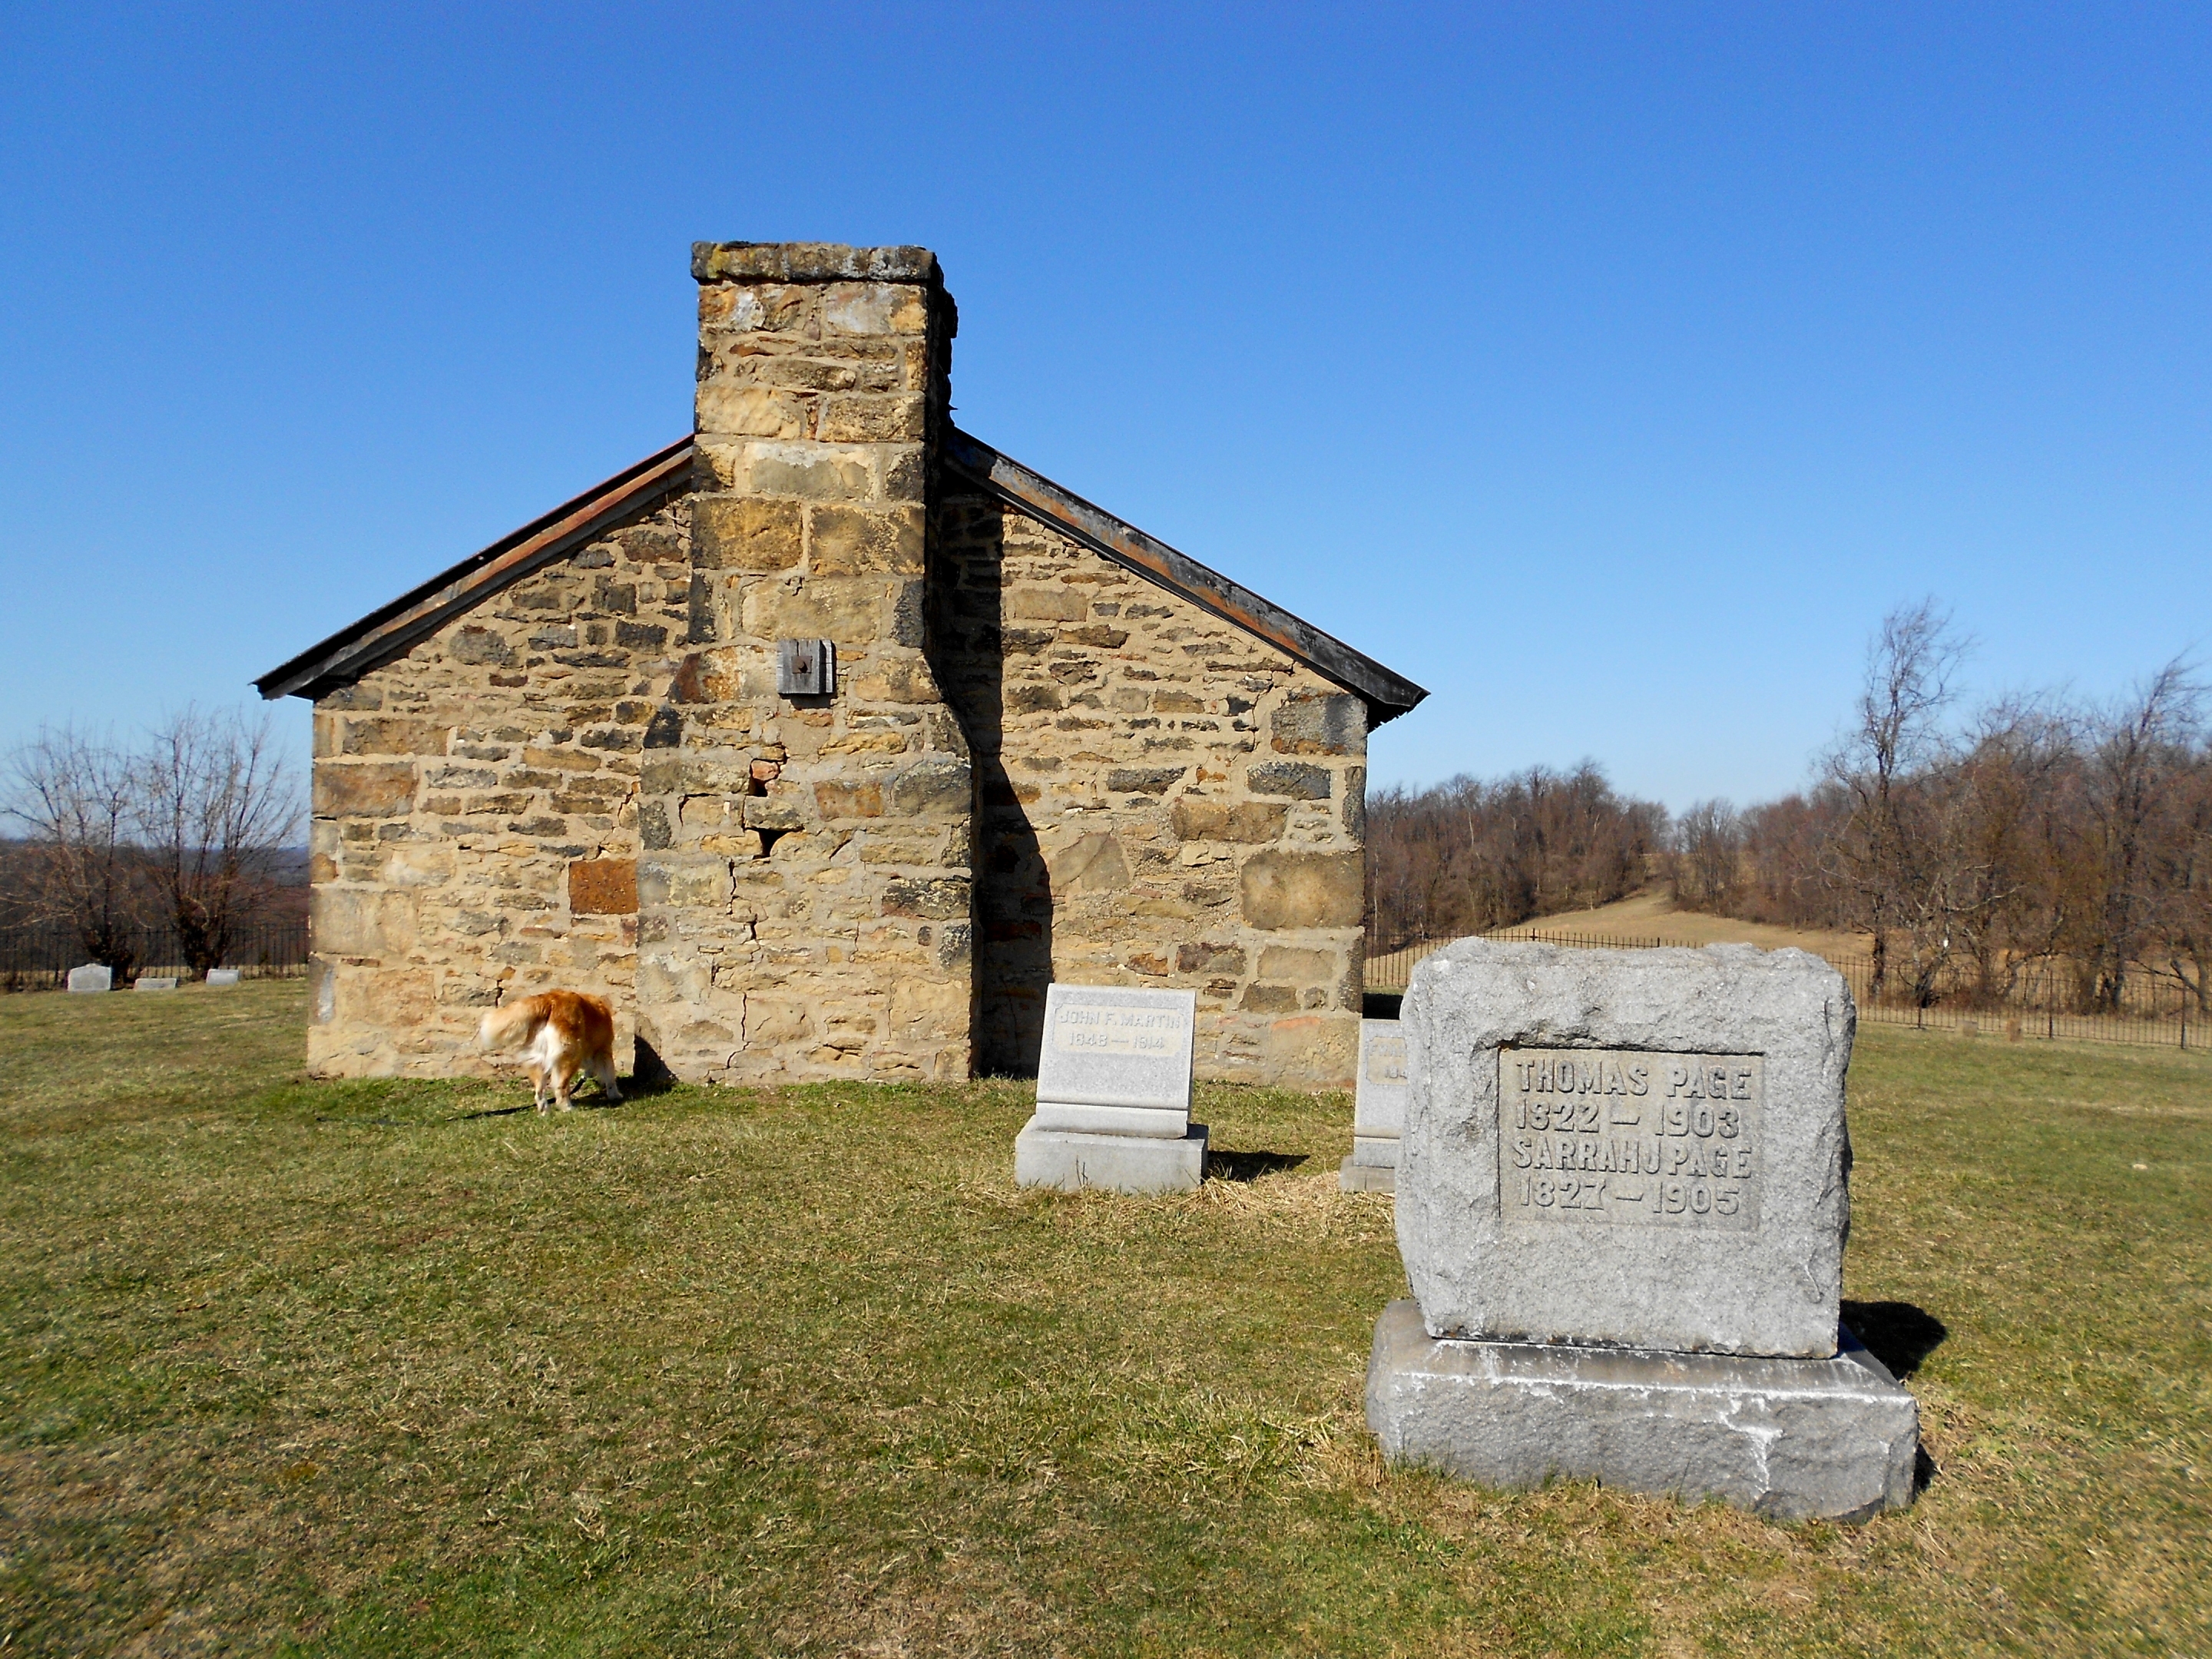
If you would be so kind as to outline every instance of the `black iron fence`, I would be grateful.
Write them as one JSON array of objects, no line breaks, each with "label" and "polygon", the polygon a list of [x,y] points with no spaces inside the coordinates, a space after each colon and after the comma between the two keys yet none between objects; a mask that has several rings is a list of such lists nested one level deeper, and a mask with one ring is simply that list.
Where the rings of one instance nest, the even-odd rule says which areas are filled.
[{"label": "black iron fence", "polygon": [[[77,931],[65,927],[0,930],[0,993],[65,988],[69,970],[92,961]],[[303,921],[254,925],[236,931],[218,966],[236,969],[243,978],[276,977],[303,973],[307,957],[307,929]],[[130,978],[145,975],[188,977],[191,971],[178,935],[172,928],[146,927],[130,930],[122,939],[132,962],[128,975],[115,975],[115,989],[127,988]]]},{"label": "black iron fence", "polygon": [[[1950,984],[1926,1005],[1894,989],[1894,976],[1881,998],[1873,995],[1874,963],[1870,955],[1820,952],[1849,982],[1861,1020],[2018,1041],[2028,1039],[2088,1041],[2187,1048],[2212,1046],[2212,1035],[2191,993],[2174,980],[2146,971],[2136,977],[2122,1010],[2115,1014],[2069,1012],[2063,1007],[2063,973],[2057,964],[2037,963],[2018,974],[2009,996],[1993,1000],[1964,985]],[[1415,963],[1451,940],[1423,941],[1367,958],[1365,985],[1369,992],[1394,993],[1406,989]],[[1498,931],[1485,937],[1589,948],[1643,949],[1681,945],[1681,941],[1558,933],[1526,927]]]}]

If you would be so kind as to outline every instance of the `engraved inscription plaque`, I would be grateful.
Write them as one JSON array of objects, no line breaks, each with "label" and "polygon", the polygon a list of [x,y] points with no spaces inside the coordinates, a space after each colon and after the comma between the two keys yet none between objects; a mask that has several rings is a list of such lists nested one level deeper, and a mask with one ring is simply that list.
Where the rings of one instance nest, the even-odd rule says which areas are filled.
[{"label": "engraved inscription plaque", "polygon": [[1191,1014],[1185,1008],[1101,1007],[1072,1002],[1055,1006],[1050,1023],[1052,1045],[1057,1051],[1074,1054],[1137,1055],[1171,1060],[1189,1044]]},{"label": "engraved inscription plaque", "polygon": [[1756,1054],[1686,1054],[1636,1050],[1505,1048],[1498,1050],[1500,1211],[1507,1225],[1654,1226],[1704,1231],[1756,1231],[1759,1228],[1765,1059]]}]

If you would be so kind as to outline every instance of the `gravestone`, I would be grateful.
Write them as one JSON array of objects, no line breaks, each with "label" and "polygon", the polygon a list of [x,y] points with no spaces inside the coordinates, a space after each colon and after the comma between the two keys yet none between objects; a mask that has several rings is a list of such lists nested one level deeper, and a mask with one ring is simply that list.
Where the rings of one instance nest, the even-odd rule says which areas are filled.
[{"label": "gravestone", "polygon": [[1344,1191],[1393,1191],[1407,1102],[1406,1047],[1401,1021],[1370,1018],[1362,1020],[1355,1098],[1354,1151],[1340,1165],[1340,1185]]},{"label": "gravestone", "polygon": [[1016,1138],[1017,1184],[1073,1191],[1093,1187],[1135,1194],[1194,1189],[1202,1181],[1207,1139],[1206,1127],[1189,1122],[1195,999],[1194,991],[1054,984],[1048,987],[1035,1114]]},{"label": "gravestone", "polygon": [[112,969],[106,964],[85,964],[70,969],[67,981],[67,989],[71,993],[105,993],[112,989]]},{"label": "gravestone", "polygon": [[1368,1382],[1368,1418],[1388,1456],[1504,1486],[1532,1486],[1558,1474],[1695,1498],[1714,1494],[1776,1517],[1856,1519],[1910,1502],[1918,1444],[1915,1401],[1838,1322],[1850,1162],[1844,1091],[1856,1015],[1843,978],[1816,957],[1741,946],[1613,952],[1468,939],[1419,966],[1404,1008],[1411,1087],[1398,1170],[1396,1225],[1413,1300],[1392,1305],[1378,1324]]},{"label": "gravestone", "polygon": [[210,988],[236,987],[240,981],[240,969],[219,968],[209,969],[205,976],[205,984]]},{"label": "gravestone", "polygon": [[177,989],[179,981],[176,976],[160,976],[141,975],[133,981],[133,990],[138,992],[173,992]]}]

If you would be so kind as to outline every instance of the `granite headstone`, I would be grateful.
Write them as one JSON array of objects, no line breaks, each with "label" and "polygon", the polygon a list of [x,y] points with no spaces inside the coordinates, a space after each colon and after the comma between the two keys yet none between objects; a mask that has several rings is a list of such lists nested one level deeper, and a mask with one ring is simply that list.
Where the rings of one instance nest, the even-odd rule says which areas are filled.
[{"label": "granite headstone", "polygon": [[71,969],[68,975],[67,988],[70,992],[81,994],[106,993],[112,989],[112,970],[107,964],[86,964]]},{"label": "granite headstone", "polygon": [[1048,986],[1035,1113],[1015,1141],[1018,1184],[1073,1190],[1098,1187],[1132,1193],[1194,1188],[1203,1177],[1206,1131],[1188,1121],[1195,1016],[1194,992],[1142,988],[1055,985]]},{"label": "granite headstone", "polygon": [[205,975],[205,984],[210,988],[219,988],[236,987],[240,981],[240,971],[234,968],[218,968],[210,969]]},{"label": "granite headstone", "polygon": [[133,981],[133,989],[137,992],[174,992],[178,988],[179,981],[176,976],[141,975]]},{"label": "granite headstone", "polygon": [[1398,1173],[1397,1232],[1414,1300],[1383,1316],[1369,1375],[1369,1415],[1388,1455],[1508,1486],[1589,1474],[1633,1489],[1720,1495],[1774,1516],[1856,1518],[1909,1501],[1917,1442],[1915,1402],[1838,1322],[1850,1161],[1844,1091],[1856,1015],[1842,977],[1817,957],[1741,946],[1615,952],[1469,939],[1419,965],[1404,1007],[1411,1090]]}]

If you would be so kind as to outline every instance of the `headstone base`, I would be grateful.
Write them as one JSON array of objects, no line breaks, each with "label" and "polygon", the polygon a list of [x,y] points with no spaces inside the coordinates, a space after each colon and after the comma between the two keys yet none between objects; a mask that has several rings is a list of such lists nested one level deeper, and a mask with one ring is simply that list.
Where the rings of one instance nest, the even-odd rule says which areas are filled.
[{"label": "headstone base", "polygon": [[1774,1519],[1857,1522],[1911,1502],[1918,1447],[1917,1402],[1845,1329],[1842,1352],[1832,1359],[1771,1358],[1540,1346],[1429,1337],[1415,1301],[1392,1302],[1378,1321],[1367,1379],[1366,1414],[1386,1458],[1503,1487],[1534,1487],[1553,1477],[1590,1479],[1631,1492],[1674,1494],[1692,1501],[1713,1495]]},{"label": "headstone base", "polygon": [[1042,1130],[1105,1135],[1127,1135],[1172,1139],[1182,1137],[1189,1127],[1187,1107],[1172,1110],[1152,1108],[1058,1103],[1040,1098],[1035,1108],[1031,1122]]},{"label": "headstone base", "polygon": [[1345,1158],[1340,1165],[1340,1189],[1346,1192],[1376,1192],[1395,1193],[1395,1166],[1361,1163],[1356,1153]]},{"label": "headstone base", "polygon": [[1203,1180],[1209,1131],[1204,1124],[1192,1123],[1180,1139],[1042,1128],[1034,1115],[1015,1141],[1017,1184],[1023,1188],[1042,1187],[1070,1192],[1096,1188],[1143,1195],[1196,1189]]},{"label": "headstone base", "polygon": [[1397,1136],[1366,1136],[1355,1134],[1352,1158],[1355,1163],[1375,1168],[1394,1169],[1398,1165],[1401,1140]]}]

